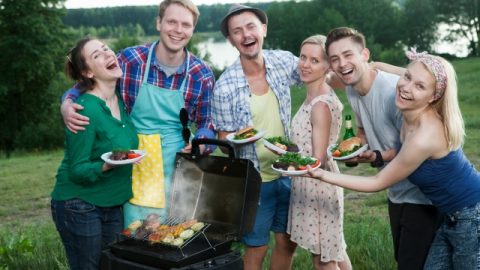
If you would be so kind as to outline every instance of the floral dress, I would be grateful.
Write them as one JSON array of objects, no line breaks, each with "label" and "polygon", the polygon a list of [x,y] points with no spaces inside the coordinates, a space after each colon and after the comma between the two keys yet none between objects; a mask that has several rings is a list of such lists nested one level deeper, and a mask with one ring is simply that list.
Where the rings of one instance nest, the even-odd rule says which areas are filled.
[{"label": "floral dress", "polygon": [[[342,261],[346,246],[343,234],[343,189],[339,187],[314,179],[306,177],[292,177],[292,188],[290,201],[289,216],[287,232],[291,235],[291,239],[301,247],[315,254],[320,254],[321,262]],[[328,104],[332,117],[329,139],[329,145],[337,142],[341,126],[343,105],[333,91],[329,93],[315,97],[308,105],[304,102],[292,120],[292,139],[302,150],[301,154],[309,156],[313,154],[311,141],[312,127],[310,119],[313,105],[320,101]],[[338,172],[338,166],[332,158],[327,159],[325,166],[326,171]]]}]

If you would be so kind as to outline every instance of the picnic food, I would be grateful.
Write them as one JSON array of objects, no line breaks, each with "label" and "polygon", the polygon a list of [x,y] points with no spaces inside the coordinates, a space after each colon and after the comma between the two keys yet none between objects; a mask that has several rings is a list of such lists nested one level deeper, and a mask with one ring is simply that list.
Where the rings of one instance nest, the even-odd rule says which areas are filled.
[{"label": "picnic food", "polygon": [[140,154],[133,152],[135,151],[129,150],[113,150],[111,155],[110,158],[112,160],[121,160],[132,159],[140,156]]},{"label": "picnic food", "polygon": [[234,140],[240,140],[249,138],[254,136],[259,132],[252,126],[251,126],[241,129],[237,132],[236,132],[234,136]]},{"label": "picnic food", "polygon": [[278,147],[279,148],[289,152],[299,152],[299,148],[297,144],[294,143],[288,139],[284,137],[280,136],[276,136],[272,137],[266,138],[267,141],[272,144]]},{"label": "picnic food", "polygon": [[204,222],[199,222],[195,219],[191,219],[177,224],[162,224],[158,215],[154,214],[149,214],[143,221],[137,220],[131,223],[126,229],[122,231],[123,235],[141,240],[147,240],[151,243],[160,243],[169,245],[180,246],[186,241],[195,235],[198,231],[202,230],[205,226]]},{"label": "picnic food", "polygon": [[301,156],[300,154],[292,152],[287,152],[281,156],[279,156],[281,157],[272,163],[274,164],[272,164],[274,168],[279,169],[286,171],[306,170],[308,168],[305,166],[310,165],[311,167],[315,167],[320,164],[320,160],[314,159],[315,158]]},{"label": "picnic food", "polygon": [[198,222],[194,224],[191,227],[192,230],[196,232],[197,231],[199,231],[206,225],[202,222]]},{"label": "picnic food", "polygon": [[349,155],[359,149],[362,145],[361,139],[358,137],[352,137],[343,141],[334,148],[332,150],[332,156],[336,157],[340,157]]}]

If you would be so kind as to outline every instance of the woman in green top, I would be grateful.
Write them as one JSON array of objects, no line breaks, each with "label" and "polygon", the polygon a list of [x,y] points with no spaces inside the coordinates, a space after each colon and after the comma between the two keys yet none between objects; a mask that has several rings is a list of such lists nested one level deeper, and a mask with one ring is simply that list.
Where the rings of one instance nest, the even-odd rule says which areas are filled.
[{"label": "woman in green top", "polygon": [[122,205],[132,197],[131,165],[114,166],[104,162],[101,158],[101,154],[117,149],[136,149],[138,142],[137,136],[134,128],[124,109],[122,99],[115,94],[116,81],[122,74],[115,55],[105,44],[96,39],[84,38],[78,42],[68,55],[65,69],[68,76],[77,81],[84,90],[77,102],[85,108],[80,112],[90,118],[90,125],[85,126],[85,129],[75,134],[65,128],[66,144],[65,155],[57,173],[55,186],[52,195],[51,209],[54,222],[63,242],[71,269],[98,269],[101,251],[123,229],[123,220]]}]

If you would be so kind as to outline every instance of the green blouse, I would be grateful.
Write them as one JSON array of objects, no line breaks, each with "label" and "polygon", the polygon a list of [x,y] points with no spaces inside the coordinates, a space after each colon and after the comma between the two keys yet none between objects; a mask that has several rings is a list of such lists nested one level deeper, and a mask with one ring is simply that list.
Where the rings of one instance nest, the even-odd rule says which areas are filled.
[{"label": "green blouse", "polygon": [[134,126],[126,112],[121,98],[118,98],[121,117],[120,121],[112,116],[110,110],[102,99],[90,94],[86,93],[78,98],[77,103],[85,107],[80,113],[90,118],[90,124],[86,126],[84,131],[79,131],[75,134],[65,128],[66,143],[64,158],[57,172],[56,183],[52,193],[52,198],[59,201],[78,198],[95,205],[105,207],[120,205],[132,197],[132,183],[131,179],[132,165],[119,165],[108,171],[102,172],[104,162],[101,158],[101,154],[117,149],[137,149],[138,139]]}]

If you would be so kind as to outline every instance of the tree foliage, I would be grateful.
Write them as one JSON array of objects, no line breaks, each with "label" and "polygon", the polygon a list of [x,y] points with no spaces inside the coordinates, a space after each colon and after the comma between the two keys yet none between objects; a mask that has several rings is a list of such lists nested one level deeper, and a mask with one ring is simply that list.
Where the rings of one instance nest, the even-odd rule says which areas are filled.
[{"label": "tree foliage", "polygon": [[[136,24],[140,25],[147,35],[157,35],[156,24],[156,19],[158,15],[158,5],[154,6],[127,6],[103,8],[79,9],[69,9],[63,19],[64,23],[75,28],[86,27],[91,27],[95,28],[108,27],[113,28],[130,24]],[[215,32],[219,30],[220,21],[230,8],[230,4],[217,4],[213,5],[199,5],[200,18],[196,27],[196,32]],[[263,10],[267,9],[270,3],[248,3],[250,6],[259,8]]]},{"label": "tree foliage", "polygon": [[414,0],[406,0],[404,10],[404,20],[402,24],[402,29],[405,33],[404,43],[409,47],[414,47],[421,51],[432,51],[433,44],[438,40],[437,35],[437,26],[438,20],[436,14],[436,10],[434,6],[434,0],[424,0],[420,1]]},{"label": "tree foliage", "polygon": [[58,76],[65,51],[63,25],[60,19],[63,13],[59,0],[1,0],[0,5],[0,62],[0,113],[0,142],[0,149],[6,151],[7,155],[14,149],[34,149],[38,147],[46,148],[59,145],[63,132],[51,128],[60,126],[54,122],[59,121],[58,112],[58,99],[59,95],[56,89],[52,89],[52,84]]},{"label": "tree foliage", "polygon": [[301,42],[307,37],[314,34],[322,34],[326,35],[332,28],[343,26],[347,26],[358,29],[366,36],[368,45],[374,57],[378,59],[381,51],[387,49],[393,49],[398,48],[397,42],[403,38],[402,33],[398,31],[401,20],[401,9],[390,0],[315,0],[303,2],[279,2],[271,4],[267,12],[269,17],[268,36],[266,41],[266,45],[271,48],[280,48],[288,50],[297,55]]},{"label": "tree foliage", "polygon": [[450,34],[449,37],[452,41],[458,37],[466,38],[469,42],[469,54],[475,56],[480,56],[480,0],[458,0],[454,1],[444,0],[435,1],[438,9],[439,21],[448,25]]}]

